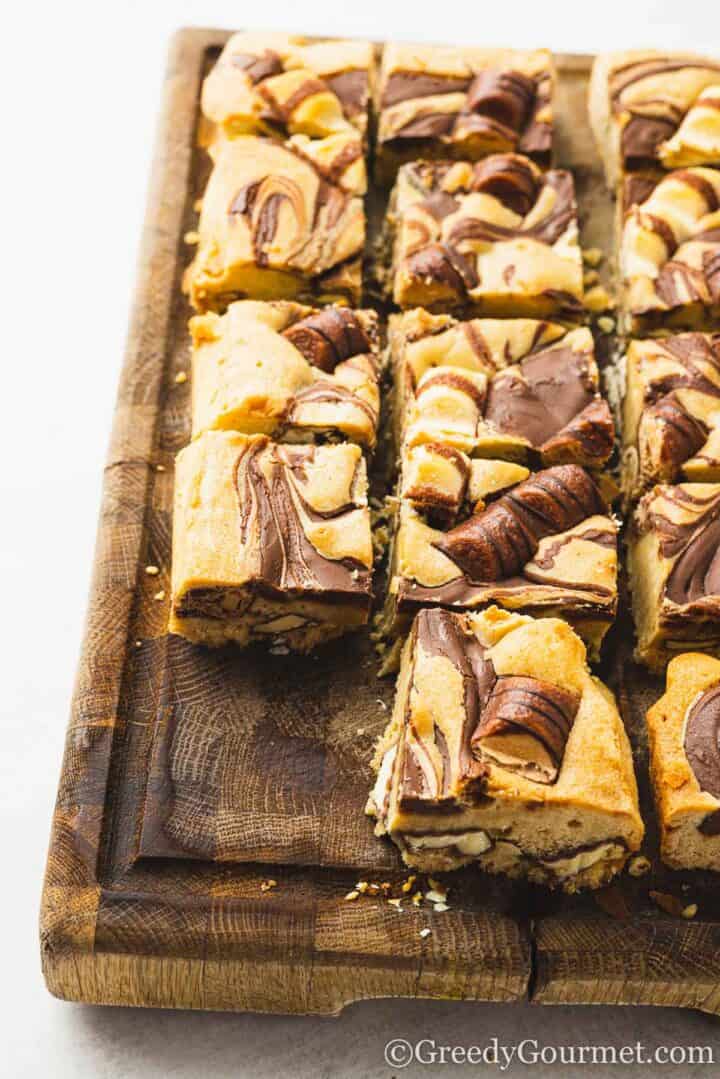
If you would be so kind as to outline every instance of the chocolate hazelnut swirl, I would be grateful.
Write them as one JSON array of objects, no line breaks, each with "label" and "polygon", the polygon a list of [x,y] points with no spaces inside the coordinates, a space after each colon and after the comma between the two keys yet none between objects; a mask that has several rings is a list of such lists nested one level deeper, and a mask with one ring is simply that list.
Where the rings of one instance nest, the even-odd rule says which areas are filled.
[{"label": "chocolate hazelnut swirl", "polygon": [[449,558],[474,582],[501,580],[514,576],[531,560],[543,538],[570,529],[588,517],[607,512],[596,483],[582,467],[575,465],[560,465],[537,473],[437,540],[433,545]]},{"label": "chocolate hazelnut swirl", "polygon": [[497,680],[471,741],[473,750],[480,758],[540,783],[551,784],[557,779],[567,743],[580,703],[580,694],[533,677],[507,676]]},{"label": "chocolate hazelnut swirl", "polygon": [[[720,685],[715,685],[706,691],[697,699],[688,712],[684,736],[684,749],[688,762],[701,789],[720,801]],[[702,821],[700,830],[712,835],[720,833],[720,810],[711,814]]]},{"label": "chocolate hazelnut swirl", "polygon": [[451,743],[437,723],[433,726],[432,741],[436,753],[429,754],[423,738],[419,736],[404,739],[399,800],[403,811],[421,808],[427,811],[430,802],[433,811],[453,810],[459,800],[472,801],[482,796],[488,773],[487,765],[475,758],[472,751],[471,740],[496,680],[495,671],[484,646],[472,632],[464,631],[456,617],[446,611],[422,609],[418,614],[414,628],[416,646],[428,657],[441,657],[448,660],[461,675],[463,688],[463,722],[459,738]]},{"label": "chocolate hazelnut swirl", "polygon": [[[673,158],[683,147],[682,131],[683,121],[697,105],[706,89],[720,83],[720,63],[696,56],[677,54],[647,53],[634,56],[630,53],[626,62],[618,65],[611,72],[609,82],[610,101],[613,112],[621,120],[621,153],[625,167],[631,169],[661,163],[672,168]],[[696,163],[703,161],[701,154]]]},{"label": "chocolate hazelnut swirl", "polygon": [[258,587],[270,593],[317,592],[325,599],[335,594],[346,602],[354,600],[366,606],[371,573],[361,561],[349,558],[333,559],[323,556],[308,538],[307,529],[311,523],[352,513],[357,507],[353,500],[324,513],[312,508],[302,494],[303,476],[316,451],[315,446],[277,447],[262,438],[250,443],[238,457],[235,474],[235,485],[238,497],[241,542],[247,546],[251,530],[263,537],[259,549]]},{"label": "chocolate hazelnut swirl", "polygon": [[661,554],[672,562],[665,585],[665,595],[673,603],[682,606],[713,596],[720,596],[720,489],[712,485],[698,485],[689,484],[658,488],[663,496],[651,504],[650,521],[657,532]]},{"label": "chocolate hazelnut swirl", "polygon": [[549,54],[542,50],[527,53],[513,50],[455,50],[449,63],[446,49],[440,47],[387,45],[384,52],[380,80],[379,157],[388,152],[407,157],[412,147],[421,150],[413,156],[422,157],[445,155],[475,159],[494,150],[519,150],[532,156],[541,164],[549,163],[552,139],[552,64]]}]

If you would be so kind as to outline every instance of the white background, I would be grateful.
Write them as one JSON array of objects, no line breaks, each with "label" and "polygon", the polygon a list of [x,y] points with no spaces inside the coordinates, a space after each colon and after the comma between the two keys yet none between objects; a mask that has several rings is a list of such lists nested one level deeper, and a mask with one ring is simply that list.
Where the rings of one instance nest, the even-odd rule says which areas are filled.
[{"label": "white background", "polygon": [[381,1002],[354,1006],[339,1021],[98,1009],[59,1003],[45,992],[39,969],[37,912],[47,840],[91,566],[102,467],[123,349],[156,115],[169,36],[181,25],[269,27],[317,33],[533,46],[582,51],[645,45],[720,50],[720,7],[716,0],[572,2],[369,0],[260,4],[180,2],[42,3],[16,0],[4,10],[0,72],[3,111],[2,288],[0,535],[2,662],[0,788],[3,940],[0,952],[0,1076],[109,1077],[292,1075],[386,1075],[381,1048],[392,1035],[464,1044],[498,1035],[506,1041],[535,1036],[546,1042],[713,1043],[720,1061],[720,1023],[696,1014],[646,1009],[552,1009],[413,1002]]}]

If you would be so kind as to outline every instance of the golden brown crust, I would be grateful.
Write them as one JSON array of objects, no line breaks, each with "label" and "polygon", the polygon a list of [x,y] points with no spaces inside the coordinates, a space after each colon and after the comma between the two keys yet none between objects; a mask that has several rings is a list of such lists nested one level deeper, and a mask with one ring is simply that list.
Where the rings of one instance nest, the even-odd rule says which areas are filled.
[{"label": "golden brown crust", "polygon": [[473,165],[467,162],[414,163],[401,168],[391,200],[388,220],[394,236],[393,265],[393,298],[402,309],[419,305],[436,312],[464,308],[481,315],[579,318],[582,314],[582,269],[572,174],[558,169],[543,174],[528,158],[515,154],[496,154]]},{"label": "golden brown crust", "polygon": [[636,652],[638,659],[654,670],[663,670],[674,654],[691,649],[720,654],[720,511],[720,484],[659,485],[642,499],[635,514],[629,543],[628,564],[638,642]]},{"label": "golden brown crust", "polygon": [[[611,693],[588,673],[582,642],[564,622],[556,619],[534,620],[492,608],[475,615],[455,615],[439,610],[420,612],[404,652],[395,710],[377,757],[378,779],[367,808],[378,817],[380,834],[388,833],[399,846],[406,861],[421,868],[451,867],[475,860],[492,871],[507,869],[567,888],[604,883],[639,845],[643,834],[630,748]],[[595,873],[587,872],[596,856]]]},{"label": "golden brown crust", "polygon": [[627,351],[627,384],[624,405],[623,428],[623,486],[630,499],[655,483],[670,483],[680,480],[711,482],[720,481],[720,336],[695,333],[630,342]]},{"label": "golden brown crust", "polygon": [[601,397],[592,334],[585,327],[568,331],[556,324],[532,320],[456,320],[412,310],[390,320],[391,358],[395,384],[396,429],[403,466],[411,448],[429,443],[440,444],[473,457],[501,458],[537,465],[575,463],[599,468],[608,460],[614,445],[614,426],[609,407]]},{"label": "golden brown crust", "polygon": [[185,285],[195,309],[221,311],[233,300],[250,296],[255,299],[289,299],[358,304],[361,291],[361,259],[365,241],[364,180],[351,170],[332,180],[323,153],[342,156],[344,134],[304,143],[299,135],[284,144],[253,136],[241,136],[220,146],[202,202],[196,257],[187,272]]},{"label": "golden brown crust", "polygon": [[311,41],[296,35],[251,32],[232,34],[204,84],[202,92],[202,113],[216,128],[221,137],[232,138],[246,133],[285,137],[295,134],[321,138],[341,132],[356,135],[359,148],[367,130],[369,101],[373,72],[373,48],[369,42],[336,39]]},{"label": "golden brown crust", "polygon": [[446,158],[477,160],[492,153],[514,151],[527,154],[540,164],[549,165],[552,156],[553,122],[554,65],[547,49],[530,51],[400,44],[390,43],[384,47],[377,92],[378,132],[377,172],[379,182],[390,183],[400,163],[416,159]]},{"label": "golden brown crust", "polygon": [[254,638],[280,641],[300,651],[367,621],[370,609],[372,553],[365,462],[358,446],[277,446],[262,435],[248,436],[226,431],[208,431],[184,449],[177,457],[173,537],[171,630],[199,643],[219,644],[230,639],[244,645]]},{"label": "golden brown crust", "polygon": [[191,319],[190,328],[193,339],[193,369],[192,386],[193,438],[210,429],[233,429],[248,434],[263,433],[285,442],[349,439],[371,450],[375,446],[379,408],[379,327],[376,312],[336,307],[317,309],[286,301],[269,302],[237,301],[221,316],[211,312]]},{"label": "golden brown crust", "polygon": [[675,657],[668,667],[666,692],[646,714],[651,754],[651,774],[661,834],[661,855],[672,868],[702,868],[720,870],[720,661],[704,655],[689,653]]},{"label": "golden brown crust", "polygon": [[592,126],[602,154],[610,186],[614,187],[624,171],[661,165],[668,169],[720,163],[720,60],[689,53],[662,52],[649,50],[633,50],[597,56],[594,63],[590,86],[590,114]]},{"label": "golden brown crust", "polygon": [[635,335],[661,328],[711,329],[720,314],[720,171],[700,167],[676,170],[664,176],[642,179],[631,177],[625,181],[623,195],[619,200],[620,226],[619,262],[622,281],[624,318],[627,329]]}]

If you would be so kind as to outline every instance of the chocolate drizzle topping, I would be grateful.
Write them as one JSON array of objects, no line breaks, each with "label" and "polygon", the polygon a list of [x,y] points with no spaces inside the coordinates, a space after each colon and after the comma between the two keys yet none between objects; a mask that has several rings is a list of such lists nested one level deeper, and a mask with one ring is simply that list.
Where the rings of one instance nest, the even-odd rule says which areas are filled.
[{"label": "chocolate drizzle topping", "polygon": [[532,558],[542,538],[570,529],[588,517],[605,512],[605,506],[595,482],[582,467],[575,465],[561,465],[539,472],[504,495],[481,512],[451,530],[433,544],[450,559],[475,583],[508,579],[519,573]]}]

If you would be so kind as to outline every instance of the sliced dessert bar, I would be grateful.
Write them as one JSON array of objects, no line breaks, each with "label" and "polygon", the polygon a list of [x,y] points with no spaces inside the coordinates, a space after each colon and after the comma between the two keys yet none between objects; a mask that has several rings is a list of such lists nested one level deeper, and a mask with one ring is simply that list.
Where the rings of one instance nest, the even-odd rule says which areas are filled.
[{"label": "sliced dessert bar", "polygon": [[536,620],[492,608],[479,614],[455,614],[440,610],[421,610],[404,647],[393,715],[376,751],[377,779],[366,810],[377,819],[376,834],[390,836],[407,865],[428,872],[448,870],[473,862],[488,870],[574,891],[584,887],[599,888],[622,869],[629,854],[639,847],[643,834],[630,747],[612,693],[588,672],[584,646],[568,625],[557,619]]},{"label": "sliced dessert bar", "polygon": [[720,484],[687,483],[676,485],[659,485],[643,497],[636,512],[630,538],[628,564],[638,642],[637,653],[638,659],[653,670],[662,670],[673,655],[690,649],[720,654]]},{"label": "sliced dessert bar", "polygon": [[576,321],[582,316],[583,276],[572,173],[555,169],[544,174],[530,159],[516,154],[496,154],[474,164],[467,162],[418,162],[401,167],[388,210],[388,235],[393,238],[392,275],[394,301],[402,308],[418,306],[441,312],[466,307],[470,313],[495,316],[560,317]]},{"label": "sliced dessert bar", "polygon": [[264,433],[284,442],[337,441],[347,439],[371,450],[375,446],[379,411],[379,330],[376,312],[337,307],[314,309],[289,301],[262,302],[236,301],[222,316],[212,312],[192,318],[190,324],[193,341],[192,401],[193,438],[210,429],[233,429],[247,434]]},{"label": "sliced dessert bar", "polygon": [[375,169],[380,183],[391,183],[400,164],[417,159],[453,158],[473,161],[496,152],[518,151],[531,157],[540,165],[549,165],[552,156],[554,66],[548,50],[525,51],[390,43],[384,47],[378,87],[378,140]]},{"label": "sliced dessert bar", "polygon": [[600,55],[595,61],[591,77],[589,103],[591,124],[604,162],[609,185],[614,189],[624,171],[661,165],[666,168],[720,164],[720,61],[692,54],[634,50]]},{"label": "sliced dessert bar", "polygon": [[667,668],[667,688],[665,694],[647,713],[652,781],[660,826],[662,859],[672,868],[707,869],[720,871],[720,661],[704,655],[688,652],[673,659]]},{"label": "sliced dessert bar", "polygon": [[356,305],[360,298],[362,283],[361,263],[365,240],[364,171],[361,160],[347,163],[342,145],[343,135],[305,142],[297,135],[285,143],[248,135],[224,142],[217,149],[214,166],[201,205],[196,256],[186,274],[185,285],[195,309],[222,311],[231,301],[242,298],[308,300],[315,303],[345,302]]},{"label": "sliced dessert bar", "polygon": [[255,638],[280,643],[305,652],[321,642],[367,622],[371,599],[372,548],[364,456],[357,445],[343,444],[331,446],[278,446],[261,435],[247,436],[232,432],[209,431],[180,452],[176,462],[172,570],[172,602],[169,630],[195,642],[216,646],[231,640],[243,646]]},{"label": "sliced dessert bar", "polygon": [[627,380],[623,422],[623,488],[630,499],[655,483],[671,483],[682,479],[703,482],[720,480],[720,334],[687,333],[661,338],[630,341],[626,357]]},{"label": "sliced dessert bar", "polygon": [[622,291],[623,325],[627,332],[640,335],[663,329],[713,330],[720,315],[720,170],[699,167],[679,170],[666,174],[638,174],[625,179],[618,201],[619,235],[618,246]]},{"label": "sliced dessert bar", "polygon": [[391,357],[395,383],[396,434],[402,469],[412,448],[422,444],[439,444],[474,457],[500,458],[538,465],[575,463],[601,468],[612,454],[615,428],[609,406],[601,396],[592,334],[586,327],[567,331],[557,324],[527,320],[471,320],[463,322],[417,310],[390,318]]},{"label": "sliced dessert bar", "polygon": [[593,656],[597,657],[604,636],[615,616],[617,605],[617,525],[593,476],[578,465],[560,465],[532,474],[520,464],[469,458],[461,453],[423,444],[412,449],[404,472],[390,559],[390,576],[385,618],[385,630],[391,637],[405,631],[412,617],[421,607],[440,606],[456,610],[479,609],[491,603],[537,615],[560,616],[568,620],[586,640]]},{"label": "sliced dessert bar", "polygon": [[222,136],[231,138],[245,134],[259,134],[283,138],[295,134],[321,138],[341,133],[354,135],[356,151],[362,157],[362,140],[366,137],[373,68],[373,46],[368,42],[336,39],[311,41],[306,38],[278,33],[233,33],[203,85],[202,106],[204,116]]}]

